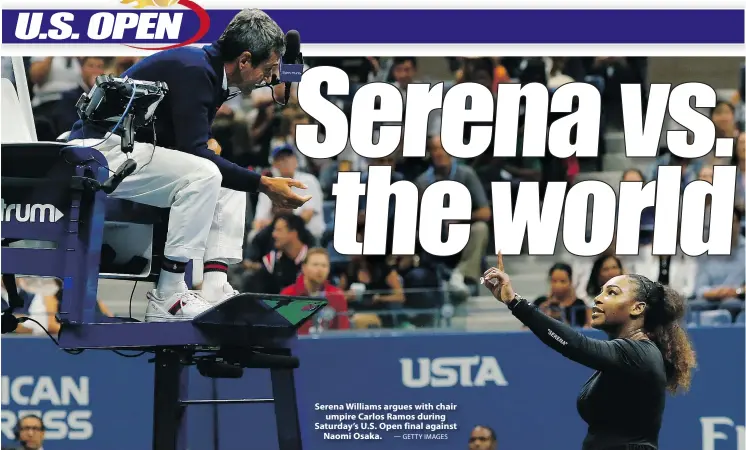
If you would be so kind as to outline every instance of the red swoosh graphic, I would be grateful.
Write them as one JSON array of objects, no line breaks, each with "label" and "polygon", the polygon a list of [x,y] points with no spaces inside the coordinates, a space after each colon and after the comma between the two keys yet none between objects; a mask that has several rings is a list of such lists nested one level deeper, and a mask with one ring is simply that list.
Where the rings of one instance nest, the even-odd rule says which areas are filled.
[{"label": "red swoosh graphic", "polygon": [[194,12],[198,17],[200,26],[197,32],[189,39],[181,43],[160,47],[142,47],[131,45],[127,45],[133,48],[145,50],[164,50],[176,48],[189,45],[199,41],[209,30],[210,22],[209,14],[200,6],[196,4],[191,0],[179,0],[177,3],[186,7]]}]

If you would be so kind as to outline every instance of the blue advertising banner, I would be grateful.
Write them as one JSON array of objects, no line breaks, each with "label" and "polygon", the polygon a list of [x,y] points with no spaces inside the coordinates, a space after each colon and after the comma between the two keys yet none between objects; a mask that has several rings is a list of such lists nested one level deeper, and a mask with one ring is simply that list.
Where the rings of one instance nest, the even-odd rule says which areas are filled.
[{"label": "blue advertising banner", "polygon": [[[574,407],[577,393],[592,371],[555,354],[527,332],[498,334],[478,333],[393,335],[370,338],[350,336],[298,340],[296,350],[302,361],[296,378],[305,449],[352,449],[346,435],[358,433],[354,448],[398,450],[467,448],[468,434],[476,424],[486,424],[496,431],[501,448],[553,449],[578,449],[586,431]],[[124,358],[108,352],[87,351],[77,357],[62,352],[46,339],[2,339],[2,443],[12,444],[12,430],[18,416],[30,412],[41,413],[46,423],[49,450],[125,450],[151,448],[153,369],[146,358]],[[690,394],[668,399],[660,443],[662,449],[740,450],[744,448],[744,328],[692,329],[691,333],[700,364]],[[190,448],[205,450],[257,449],[269,450],[277,447],[272,405],[230,405],[222,406],[189,406]],[[241,380],[208,380],[194,372],[190,373],[190,399],[270,397],[269,373],[248,370]]]},{"label": "blue advertising banner", "polygon": [[[599,10],[520,10],[514,9],[458,10],[294,9],[265,10],[284,30],[297,29],[305,43],[322,44],[528,44],[537,43],[572,44],[731,44],[744,42],[744,10],[647,9]],[[217,39],[238,10],[224,9],[209,9],[189,0],[182,0],[173,7],[155,7],[139,9],[106,9],[106,4],[95,10],[56,7],[51,11],[37,8],[2,10],[3,44],[50,43],[100,44],[109,43],[136,44],[159,44],[208,43]]]}]

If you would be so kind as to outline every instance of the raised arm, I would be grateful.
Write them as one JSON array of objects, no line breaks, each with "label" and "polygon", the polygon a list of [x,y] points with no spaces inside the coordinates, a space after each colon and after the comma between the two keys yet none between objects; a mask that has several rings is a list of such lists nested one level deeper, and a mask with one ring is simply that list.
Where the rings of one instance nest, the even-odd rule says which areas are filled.
[{"label": "raised arm", "polygon": [[617,339],[608,341],[589,338],[568,325],[547,316],[514,292],[508,275],[504,272],[501,251],[498,255],[498,267],[487,270],[482,282],[492,293],[495,298],[509,306],[514,316],[527,326],[542,342],[569,359],[596,370],[621,372],[629,374],[640,374],[649,369],[648,359],[655,345],[648,341],[635,341],[627,339]]},{"label": "raised arm", "polygon": [[514,316],[527,326],[538,338],[548,346],[569,359],[595,370],[623,372],[631,374],[645,372],[649,366],[647,362],[648,346],[655,345],[648,341],[634,341],[626,339],[616,339],[608,341],[590,338],[568,325],[547,316],[530,303],[523,299],[517,299],[508,304]]}]

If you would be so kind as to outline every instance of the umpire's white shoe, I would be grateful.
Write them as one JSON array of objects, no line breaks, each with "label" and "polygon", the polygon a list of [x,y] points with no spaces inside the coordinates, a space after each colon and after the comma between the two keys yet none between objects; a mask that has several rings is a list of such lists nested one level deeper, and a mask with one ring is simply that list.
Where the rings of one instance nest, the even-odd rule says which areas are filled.
[{"label": "umpire's white shoe", "polygon": [[157,289],[152,290],[147,293],[148,303],[145,316],[145,322],[189,321],[212,306],[197,292],[188,290],[186,283],[180,286],[179,291],[167,296],[162,295]]},{"label": "umpire's white shoe", "polygon": [[202,296],[206,302],[213,306],[223,302],[235,296],[240,295],[240,292],[234,289],[231,284],[226,282],[222,287],[215,288],[210,286],[205,286],[203,283],[202,292]]}]

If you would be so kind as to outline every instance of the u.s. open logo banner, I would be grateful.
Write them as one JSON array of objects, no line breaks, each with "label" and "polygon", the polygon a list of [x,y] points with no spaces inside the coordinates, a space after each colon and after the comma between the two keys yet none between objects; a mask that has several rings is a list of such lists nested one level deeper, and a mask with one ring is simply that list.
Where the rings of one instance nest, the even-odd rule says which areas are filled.
[{"label": "u.s. open logo banner", "polygon": [[[384,45],[391,44],[414,45],[453,44],[743,44],[744,17],[742,11],[727,9],[710,10],[568,9],[557,10],[485,9],[395,9],[286,9],[279,6],[274,9],[264,9],[284,29],[299,29],[306,44]],[[146,46],[150,50],[211,42],[217,39],[233,17],[240,9],[236,7],[213,9],[207,3],[190,0],[105,0],[101,2],[83,2],[44,8],[17,2],[6,4],[2,13],[3,29],[3,44],[46,44],[85,45],[122,44],[130,46]],[[465,24],[456,32],[447,32],[458,24]],[[676,24],[676,27],[660,27],[665,23]],[[575,28],[571,23],[583,23]]]}]

